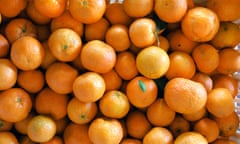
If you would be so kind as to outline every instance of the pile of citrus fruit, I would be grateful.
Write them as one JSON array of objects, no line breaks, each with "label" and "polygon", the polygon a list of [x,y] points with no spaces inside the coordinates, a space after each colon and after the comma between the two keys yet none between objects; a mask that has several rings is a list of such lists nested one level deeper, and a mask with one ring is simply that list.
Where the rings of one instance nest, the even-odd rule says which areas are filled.
[{"label": "pile of citrus fruit", "polygon": [[128,0],[120,1],[98,0],[0,0],[0,144],[142,144],[237,144],[229,137],[234,136],[239,125],[239,120],[234,105],[234,98],[237,94],[238,88],[237,80],[232,77],[233,72],[240,71],[240,52],[234,49],[240,42],[240,25],[236,23],[240,16],[240,0],[209,0],[204,3],[194,0]]}]

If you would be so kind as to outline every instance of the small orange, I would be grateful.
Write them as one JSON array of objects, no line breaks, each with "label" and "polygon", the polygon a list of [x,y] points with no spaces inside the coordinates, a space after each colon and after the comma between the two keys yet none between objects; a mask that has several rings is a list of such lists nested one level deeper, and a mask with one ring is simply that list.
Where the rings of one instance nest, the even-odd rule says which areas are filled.
[{"label": "small orange", "polygon": [[79,101],[76,97],[74,97],[68,102],[67,109],[67,114],[70,120],[77,124],[85,124],[93,120],[96,115],[98,111],[98,108],[96,103],[94,102],[83,102]]},{"label": "small orange", "polygon": [[138,75],[138,71],[136,65],[136,58],[134,54],[128,51],[122,51],[124,52],[120,52],[117,54],[117,58],[116,63],[114,69],[115,67],[115,70],[120,77],[124,80],[130,80],[136,76]]},{"label": "small orange", "polygon": [[131,17],[137,18],[144,17],[151,13],[153,10],[154,0],[136,0],[138,1],[130,0],[125,0],[121,3],[123,4],[123,8],[127,15]]},{"label": "small orange", "polygon": [[184,119],[188,120],[186,121],[194,122],[203,118],[207,116],[208,112],[207,114],[207,110],[205,106],[204,108],[203,108],[200,110],[196,112],[188,114],[184,114],[182,115]]},{"label": "small orange", "polygon": [[49,117],[42,115],[36,115],[29,121],[27,129],[27,134],[30,139],[35,142],[41,143],[42,142],[46,142],[53,138],[55,136],[56,130],[56,125],[53,119]]},{"label": "small orange", "polygon": [[54,136],[53,138],[46,142],[40,143],[41,144],[64,144],[62,138],[59,136]]},{"label": "small orange", "polygon": [[190,40],[198,42],[206,42],[211,40],[215,36],[218,31],[220,23],[217,15],[211,10],[207,8],[203,7],[194,7],[196,8],[189,9],[186,13],[181,22],[181,28],[183,32]]},{"label": "small orange", "polygon": [[14,127],[18,133],[22,134],[23,135],[27,135],[27,129],[29,121],[35,116],[35,113],[31,112],[30,112],[27,117],[20,121],[14,123]]},{"label": "small orange", "polygon": [[33,0],[33,3],[37,11],[43,15],[44,15],[51,18],[57,17],[61,15],[64,11],[66,6],[67,0]]},{"label": "small orange", "polygon": [[193,49],[192,56],[196,64],[197,69],[201,72],[206,73],[211,73],[218,67],[220,58],[219,59],[219,54],[217,49],[213,46],[209,44],[205,43],[201,44],[200,44]]},{"label": "small orange", "polygon": [[194,124],[194,131],[198,132],[204,136],[205,136],[209,144],[210,143],[214,141],[219,137],[219,133],[220,131],[216,121],[213,120],[209,118],[204,118],[198,121]]},{"label": "small orange", "polygon": [[25,71],[21,71],[18,73],[17,82],[20,87],[24,88],[27,92],[32,93],[36,93],[38,92],[43,88],[45,84],[45,80],[43,72],[39,70],[35,69],[33,70]]},{"label": "small orange", "polygon": [[4,58],[1,58],[0,61],[0,90],[4,90],[8,89],[12,87],[16,84],[18,75],[18,70],[16,66],[8,59]]},{"label": "small orange", "polygon": [[99,107],[102,114],[107,117],[113,118],[117,118],[119,119],[125,117],[128,113],[130,109],[130,104],[128,98],[125,93],[122,92],[117,90],[112,90],[105,92],[105,93],[101,99],[99,101]]},{"label": "small orange", "polygon": [[150,46],[145,48],[137,54],[136,61],[137,70],[143,75],[148,78],[152,79],[156,79],[161,77],[164,75],[165,75],[169,68],[170,64],[170,60],[168,55],[166,51],[156,46]]},{"label": "small orange", "polygon": [[170,131],[166,128],[162,127],[154,127],[144,136],[143,140],[143,144],[159,144],[157,143],[166,144],[172,144],[173,142],[173,136]]},{"label": "small orange", "polygon": [[134,111],[129,112],[127,116],[126,117],[126,126],[127,132],[131,137],[139,139],[142,139],[151,128],[151,124],[148,120],[144,112],[138,110],[134,110]]},{"label": "small orange", "polygon": [[69,10],[72,16],[77,20],[85,24],[95,23],[96,22],[102,18],[106,9],[106,1],[104,0],[69,0]]},{"label": "small orange", "polygon": [[73,61],[79,54],[82,47],[82,42],[81,38],[78,33],[77,34],[74,30],[67,28],[60,28],[51,33],[51,34],[48,40],[48,44],[49,48],[54,56],[60,61],[69,62],[69,61]]},{"label": "small orange", "polygon": [[213,82],[212,78],[208,75],[204,73],[200,72],[196,72],[195,75],[190,79],[192,80],[200,83],[206,88],[207,92],[210,92],[212,90],[213,86]]},{"label": "small orange", "polygon": [[156,83],[151,79],[147,78],[143,76],[137,76],[128,82],[126,89],[126,94],[131,104],[136,107],[141,108],[145,108],[152,104],[156,99],[157,97],[157,93],[158,91]]},{"label": "small orange", "polygon": [[209,112],[213,115],[220,118],[221,117],[225,117],[229,115],[233,112],[234,112],[235,107],[234,106],[234,101],[233,97],[228,89],[224,88],[213,88],[212,91],[211,91],[208,93],[206,106],[208,111]]},{"label": "small orange", "polygon": [[105,91],[106,88],[104,79],[103,78],[100,74],[93,72],[87,72],[80,75],[74,80],[73,87],[73,92],[74,96],[78,98],[80,101],[85,102],[94,102],[98,100],[104,95]]},{"label": "small orange", "polygon": [[105,37],[105,41],[115,49],[115,51],[120,52],[118,51],[123,51],[127,50],[130,46],[130,39],[128,33],[128,27],[124,25],[116,24],[114,25],[112,25],[107,31]]},{"label": "small orange", "polygon": [[168,23],[175,23],[181,21],[183,17],[187,11],[188,6],[187,4],[187,0],[180,0],[182,1],[176,0],[156,0],[155,3],[154,10],[159,18],[164,21]]},{"label": "small orange", "polygon": [[112,69],[112,70],[106,73],[100,75],[103,77],[103,78],[105,82],[106,87],[106,91],[111,90],[117,90],[121,87],[122,83],[122,79],[121,78],[116,71],[117,70]]},{"label": "small orange", "polygon": [[81,124],[81,125],[74,123],[70,122],[65,129],[63,135],[64,143],[67,144],[76,144],[80,142],[81,142],[85,144],[92,144],[92,143],[89,138],[88,133],[89,125],[85,124]]},{"label": "small orange", "polygon": [[84,30],[84,34],[85,38],[87,41],[94,40],[104,40],[105,38],[106,31],[107,31],[110,26],[110,25],[106,18],[102,17],[104,18],[102,18],[96,22],[91,24],[85,24]]},{"label": "small orange", "polygon": [[0,132],[0,143],[3,144],[19,144],[19,142],[17,138],[14,134],[15,133],[13,133],[9,131],[3,131],[5,132]]},{"label": "small orange", "polygon": [[[166,51],[168,51],[170,47],[170,41],[167,39],[168,38],[162,35],[158,35],[158,38],[160,43],[159,47],[165,50]],[[157,39],[153,45],[158,46],[158,42]]]},{"label": "small orange", "polygon": [[78,35],[82,37],[83,36],[84,28],[83,23],[80,22],[75,19],[71,16],[70,12],[66,10],[66,11],[63,12],[62,15],[61,15],[57,17],[52,19],[50,26],[50,28],[52,32],[60,28],[69,28],[76,32]]},{"label": "small orange", "polygon": [[69,122],[69,120],[67,116],[64,117],[60,119],[54,120],[56,124],[56,135],[62,134],[64,131]]},{"label": "small orange", "polygon": [[8,41],[6,37],[2,34],[0,34],[0,58],[4,58],[5,57],[9,54],[10,48],[9,42]]},{"label": "small orange", "polygon": [[196,71],[196,66],[192,57],[188,53],[180,51],[175,51],[169,54],[170,64],[170,65],[166,73],[166,77],[169,79],[174,79],[172,78],[180,77],[190,79],[193,77]]},{"label": "small orange", "polygon": [[77,69],[76,69],[69,64],[68,63],[60,62],[55,62],[49,66],[46,71],[45,76],[46,82],[49,87],[54,91],[57,93],[62,94],[67,94],[72,92],[73,88],[72,88],[74,80],[77,78],[78,74],[78,73]]},{"label": "small orange", "polygon": [[16,66],[18,68],[22,70],[32,70],[38,68],[42,62],[44,57],[44,49],[41,44],[37,39],[30,36],[24,36],[14,41],[14,42],[11,47],[10,56],[10,58],[12,61]]},{"label": "small orange", "polygon": [[114,66],[116,62],[116,53],[112,47],[108,44],[102,41],[98,40],[93,40],[88,42],[82,47],[82,49],[80,55],[81,62],[84,68],[88,69],[88,70],[100,73],[104,73],[108,72],[113,69]]},{"label": "small orange", "polygon": [[186,113],[193,113],[198,111],[204,107],[206,107],[205,106],[207,102],[207,94],[206,90],[203,85],[199,83],[189,79],[181,78],[174,78],[167,82],[167,83],[164,89],[164,99],[168,106],[175,111],[181,113],[185,114]]},{"label": "small orange", "polygon": [[35,108],[38,113],[38,114],[42,114],[49,115],[56,120],[58,120],[65,117],[67,114],[67,110],[68,96],[63,94],[60,94],[55,92],[49,88],[45,88],[39,92],[36,96],[35,101]]},{"label": "small orange", "polygon": [[115,119],[102,118],[100,117],[95,119],[90,123],[88,133],[89,137],[92,142],[92,143],[97,144],[116,144],[120,143],[123,137],[123,128],[119,120]]},{"label": "small orange", "polygon": [[193,41],[186,37],[180,29],[176,29],[178,30],[171,31],[167,36],[169,41],[170,46],[170,50],[173,51],[182,51],[187,53],[191,53],[194,48],[198,43],[194,41]]},{"label": "small orange", "polygon": [[50,28],[49,29],[48,25],[36,25],[37,29],[37,36],[39,41],[42,42],[47,41],[51,33]]},{"label": "small orange", "polygon": [[204,136],[199,133],[190,131],[191,132],[185,132],[181,134],[174,140],[174,144],[193,144],[197,143],[202,144],[208,144],[207,140]]},{"label": "small orange", "polygon": [[31,110],[32,108],[32,101],[29,94],[21,88],[10,88],[0,93],[0,119],[10,122],[17,122],[22,120],[26,118]]},{"label": "small orange", "polygon": [[175,138],[181,134],[185,132],[190,131],[190,122],[185,119],[180,115],[176,115],[174,119],[170,125],[169,124],[169,129],[172,134],[174,137]]},{"label": "small orange", "polygon": [[131,23],[132,19],[131,17],[127,15],[125,11],[124,12],[123,4],[121,3],[115,2],[117,3],[110,3],[107,7],[104,15],[109,22],[113,25],[114,24],[120,24],[127,25],[127,26]]},{"label": "small orange", "polygon": [[42,62],[40,66],[41,68],[46,70],[49,66],[57,60],[55,56],[53,56],[53,55],[49,48],[47,41],[45,41],[41,43],[44,49],[44,57]]},{"label": "small orange", "polygon": [[148,120],[149,120],[152,125],[157,126],[167,126],[174,120],[176,112],[174,111],[168,107],[163,98],[159,98],[156,100],[148,107],[146,112]]},{"label": "small orange", "polygon": [[142,144],[142,143],[139,139],[129,138],[124,138],[121,142],[120,144]]},{"label": "small orange", "polygon": [[139,18],[134,20],[129,27],[129,36],[132,43],[136,46],[140,48],[143,48],[152,45],[156,40],[157,39],[156,34],[156,24],[152,19],[143,17],[145,18]]},{"label": "small orange", "polygon": [[12,18],[17,16],[18,15],[26,8],[27,4],[28,1],[26,0],[16,0],[12,1],[0,0],[0,11],[1,15],[2,15],[6,17]]},{"label": "small orange", "polygon": [[35,25],[29,20],[25,18],[17,18],[12,20],[8,23],[7,24],[5,28],[5,35],[9,42],[9,43],[13,44],[14,41],[24,36],[31,36],[35,38],[37,37],[37,32],[36,25]]},{"label": "small orange", "polygon": [[6,121],[0,119],[0,131],[10,131],[13,127],[14,123]]}]

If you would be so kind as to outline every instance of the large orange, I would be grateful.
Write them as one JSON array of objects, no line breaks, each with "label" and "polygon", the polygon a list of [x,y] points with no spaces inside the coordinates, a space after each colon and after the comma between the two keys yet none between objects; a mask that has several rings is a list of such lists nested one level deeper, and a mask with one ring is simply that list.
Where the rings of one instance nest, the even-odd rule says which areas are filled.
[{"label": "large orange", "polygon": [[188,79],[182,78],[173,78],[167,83],[164,89],[164,98],[168,106],[175,111],[181,113],[193,113],[200,110],[201,109],[206,106],[207,100],[207,94],[206,90],[203,85],[199,83]]},{"label": "large orange", "polygon": [[70,12],[73,17],[74,18],[79,21],[86,24],[94,23],[101,19],[103,17],[106,7],[106,1],[104,0],[69,0],[69,10]]}]

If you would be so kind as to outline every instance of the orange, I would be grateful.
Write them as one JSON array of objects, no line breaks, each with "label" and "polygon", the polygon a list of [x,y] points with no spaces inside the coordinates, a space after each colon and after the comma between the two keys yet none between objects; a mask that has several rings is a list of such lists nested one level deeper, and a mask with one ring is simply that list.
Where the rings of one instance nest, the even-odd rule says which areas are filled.
[{"label": "orange", "polygon": [[217,0],[208,0],[207,3],[207,8],[208,8],[214,11],[218,16],[220,21],[232,21],[236,20],[240,18],[240,13],[239,15],[238,11],[240,7],[240,1],[236,0],[222,0],[221,2]]},{"label": "orange", "polygon": [[167,52],[160,48],[156,46],[150,46],[145,48],[137,54],[136,61],[136,65],[139,72],[146,77],[152,79],[156,79],[161,77],[164,75],[165,75],[169,68],[170,64],[170,60],[168,55]]},{"label": "orange", "polygon": [[117,58],[115,66],[114,65],[115,70],[120,77],[124,80],[130,80],[134,78],[134,77],[138,75],[138,71],[136,65],[136,58],[134,54],[128,51],[122,51],[124,52],[120,52],[117,54]]},{"label": "orange", "polygon": [[172,78],[180,77],[190,79],[193,77],[196,71],[196,66],[193,59],[190,54],[189,54],[185,52],[179,51],[175,51],[169,54],[170,64],[170,65],[166,73],[166,77],[169,79],[174,79]]},{"label": "orange", "polygon": [[142,142],[138,139],[128,138],[124,138],[121,142],[120,144],[142,144]]},{"label": "orange", "polygon": [[236,79],[233,77],[229,75],[219,74],[215,76],[213,74],[213,88],[218,88],[222,87],[223,88],[228,88],[226,89],[230,90],[231,94],[232,94],[233,98],[237,95],[238,91],[238,83],[237,79]]},{"label": "orange", "polygon": [[30,120],[27,129],[27,134],[30,139],[35,142],[41,143],[46,142],[53,138],[55,136],[56,130],[56,125],[52,118],[42,115],[36,115]]},{"label": "orange", "polygon": [[163,98],[159,98],[152,103],[154,104],[152,104],[148,107],[146,112],[148,119],[152,125],[157,126],[167,126],[174,120],[175,116],[175,111],[174,111],[168,107]]},{"label": "orange", "polygon": [[36,8],[34,4],[34,0],[29,0],[28,4],[26,8],[26,11],[28,18],[35,22],[35,23],[45,25],[43,24],[48,24],[51,20],[51,18],[39,12]]},{"label": "orange", "polygon": [[67,10],[63,12],[62,15],[61,15],[57,17],[52,19],[51,23],[50,28],[52,32],[60,28],[69,28],[76,32],[79,36],[83,36],[84,28],[83,23],[80,22],[73,18],[69,11],[68,12]]},{"label": "orange", "polygon": [[164,144],[172,144],[173,142],[173,137],[171,133],[167,128],[161,127],[154,127],[144,136],[143,140],[143,144],[161,144],[159,143]]},{"label": "orange", "polygon": [[125,123],[127,131],[127,134],[132,137],[134,138],[141,139],[142,139],[151,128],[152,127],[150,122],[148,120],[144,112],[143,112],[139,110],[133,110],[135,111],[130,111],[126,117],[126,121]]},{"label": "orange", "polygon": [[9,43],[6,37],[2,34],[0,34],[0,58],[4,58],[5,57],[9,54],[10,48]]},{"label": "orange", "polygon": [[66,2],[68,1],[64,0],[36,0],[38,1],[34,0],[33,1],[33,3],[37,11],[43,15],[44,15],[51,18],[57,17],[61,15],[64,11],[66,6]]},{"label": "orange", "polygon": [[116,71],[117,70],[112,69],[112,70],[106,73],[100,75],[103,77],[103,78],[105,82],[106,87],[106,91],[111,90],[117,90],[121,87],[122,83],[122,79],[121,78]]},{"label": "orange", "polygon": [[64,143],[67,144],[76,144],[80,142],[81,142],[85,144],[92,144],[92,143],[89,138],[88,133],[89,125],[85,124],[81,124],[81,125],[74,123],[70,122],[65,129],[63,135]]},{"label": "orange", "polygon": [[54,136],[53,138],[46,142],[40,143],[41,144],[63,144],[63,142],[62,138],[58,136]]},{"label": "orange", "polygon": [[9,43],[13,44],[14,41],[24,36],[31,36],[35,38],[37,37],[37,32],[36,25],[35,25],[29,20],[25,18],[16,18],[12,20],[8,23],[7,24],[4,30],[6,38],[8,39]]},{"label": "orange", "polygon": [[100,73],[104,73],[108,72],[113,69],[114,66],[116,62],[116,54],[114,50],[111,46],[104,42],[99,40],[93,40],[88,42],[82,47],[82,49],[80,55],[81,62],[84,68],[88,69],[88,70]]},{"label": "orange", "polygon": [[18,133],[23,134],[21,135],[26,135],[27,133],[27,129],[29,121],[35,116],[35,113],[31,112],[30,112],[27,117],[20,121],[14,123],[14,127]]},{"label": "orange", "polygon": [[4,58],[1,58],[0,61],[0,90],[4,90],[8,89],[12,87],[16,84],[18,75],[18,70],[14,64],[8,59]]},{"label": "orange", "polygon": [[45,41],[41,43],[44,49],[44,57],[40,66],[41,68],[46,70],[49,66],[57,60],[55,56],[53,56],[53,55],[49,48],[47,41]]},{"label": "orange", "polygon": [[129,36],[132,43],[136,46],[142,48],[152,45],[156,40],[157,39],[156,34],[156,29],[157,31],[156,24],[153,20],[149,18],[143,17],[144,18],[139,18],[134,20],[130,25],[129,28]]},{"label": "orange", "polygon": [[202,135],[196,132],[185,132],[181,134],[174,140],[174,144],[192,144],[196,143],[203,144],[208,144],[207,139]]},{"label": "orange", "polygon": [[238,114],[236,112],[232,112],[231,114],[225,117],[220,118],[216,117],[214,117],[214,119],[217,123],[218,126],[220,130],[220,136],[226,137],[233,136],[236,134],[237,128],[238,130],[240,119],[239,121]]},{"label": "orange", "polygon": [[26,0],[16,0],[12,1],[0,0],[0,11],[1,15],[2,15],[6,17],[10,17],[10,18],[14,17],[18,15],[26,8],[27,4],[28,1]]},{"label": "orange", "polygon": [[[166,51],[168,51],[170,47],[170,41],[167,39],[168,38],[162,35],[158,35],[158,38],[160,43],[159,47],[165,50]],[[157,39],[153,45],[158,46],[158,42]]]},{"label": "orange", "polygon": [[6,90],[1,92],[0,95],[0,119],[10,122],[17,122],[22,120],[26,118],[31,110],[32,108],[32,102],[29,94],[21,88],[10,88]]},{"label": "orange", "polygon": [[188,114],[184,114],[182,115],[184,119],[188,120],[186,121],[194,122],[203,118],[207,116],[208,112],[207,114],[207,110],[205,106],[204,108],[203,108],[200,110],[196,112]]},{"label": "orange", "polygon": [[35,69],[33,70],[25,71],[21,71],[18,73],[17,82],[20,87],[24,88],[27,92],[32,93],[36,93],[38,92],[44,87],[45,83],[44,73],[42,71]]},{"label": "orange", "polygon": [[227,139],[218,139],[211,144],[237,144],[235,141]]},{"label": "orange", "polygon": [[220,25],[219,29],[217,33],[210,42],[212,45],[219,49],[222,49],[228,47],[233,47],[240,43],[240,29],[239,25],[236,24],[231,22],[221,22]]},{"label": "orange", "polygon": [[76,69],[69,64],[68,63],[60,62],[55,62],[49,66],[46,70],[45,77],[47,85],[54,91],[57,93],[62,94],[68,94],[72,92],[73,88],[72,88],[74,80],[77,78],[78,74],[78,73],[77,69]]},{"label": "orange", "polygon": [[0,119],[0,131],[9,131],[13,128],[13,124],[15,123],[5,121]]},{"label": "orange", "polygon": [[98,108],[96,103],[94,102],[83,102],[79,101],[76,97],[73,97],[68,103],[67,108],[67,112],[68,118],[72,121],[77,124],[85,124],[93,120],[96,115],[98,111]]},{"label": "orange", "polygon": [[206,43],[202,43],[204,44],[200,44],[193,49],[192,56],[196,64],[197,68],[200,72],[207,73],[211,73],[218,67],[219,61],[219,54],[217,49],[211,45]]},{"label": "orange", "polygon": [[49,37],[51,32],[50,31],[50,27],[49,29],[48,25],[36,25],[37,27],[37,36],[39,41],[42,42],[47,41]]},{"label": "orange", "polygon": [[65,116],[65,117],[60,119],[54,120],[56,124],[56,134],[58,135],[63,133],[65,129],[69,122],[69,120],[67,116]]},{"label": "orange", "polygon": [[72,61],[79,55],[82,45],[82,41],[80,36],[74,30],[67,28],[60,28],[51,33],[51,34],[48,40],[48,44],[49,48],[54,56],[60,61],[62,61],[67,62]]},{"label": "orange", "polygon": [[38,68],[42,62],[44,57],[44,49],[41,44],[37,39],[30,36],[24,36],[14,41],[14,42],[11,47],[10,56],[10,58],[12,61],[16,66],[18,68],[22,70],[32,70]]},{"label": "orange", "polygon": [[232,48],[227,48],[220,50],[219,55],[220,55],[220,59],[219,64],[217,68],[217,70],[219,73],[226,74],[231,74],[240,70],[240,64],[239,66],[240,60],[240,53],[236,51]]},{"label": "orange", "polygon": [[106,9],[106,1],[104,0],[69,0],[69,10],[72,16],[77,20],[85,24],[95,23],[96,22],[102,18]]},{"label": "orange", "polygon": [[131,17],[137,18],[144,17],[151,13],[153,9],[154,1],[152,0],[125,0],[121,3],[123,4],[123,8],[127,15]]},{"label": "orange", "polygon": [[205,106],[207,102],[207,94],[206,90],[203,85],[199,83],[192,80],[187,79],[183,78],[174,78],[167,82],[167,83],[164,89],[164,99],[168,106],[175,111],[181,113],[185,114],[186,113],[193,113],[198,111],[204,107],[206,107]]},{"label": "orange", "polygon": [[198,42],[206,42],[211,40],[215,36],[218,31],[220,23],[217,15],[211,10],[204,7],[194,7],[196,8],[189,9],[186,13],[181,22],[181,28],[183,32],[190,40]]},{"label": "orange", "polygon": [[208,93],[209,92],[212,90],[213,86],[213,82],[212,78],[208,75],[204,73],[200,72],[196,72],[192,78],[190,79],[192,80],[200,83],[204,86]]},{"label": "orange", "polygon": [[123,129],[121,124],[119,120],[115,119],[101,118],[102,117],[94,119],[91,123],[90,122],[88,133],[89,137],[92,142],[92,143],[97,144],[116,144],[120,143],[123,137]]},{"label": "orange", "polygon": [[120,24],[127,25],[127,26],[131,23],[132,19],[130,16],[128,16],[124,10],[123,5],[122,3],[119,3],[115,2],[117,3],[112,3],[108,4],[108,6],[107,7],[104,15],[109,22],[113,25],[114,24]]},{"label": "orange", "polygon": [[74,96],[78,98],[78,100],[82,101],[83,102],[94,102],[98,100],[104,95],[105,91],[106,88],[104,79],[103,78],[100,74],[93,72],[87,72],[80,75],[74,80],[73,85],[73,92]]},{"label": "orange", "polygon": [[156,83],[151,79],[147,78],[143,76],[138,76],[129,81],[126,87],[126,94],[129,100],[132,105],[138,108],[145,108],[152,104],[156,99],[157,97],[157,93],[158,91]]},{"label": "orange", "polygon": [[130,39],[128,33],[128,27],[124,25],[116,24],[114,25],[112,25],[107,31],[105,37],[105,41],[115,49],[115,51],[120,52],[118,51],[123,51],[127,50],[130,46]]},{"label": "orange", "polygon": [[44,88],[44,89],[40,91],[37,95],[35,99],[35,107],[36,111],[40,114],[50,115],[53,118],[57,120],[58,120],[65,117],[67,115],[67,111],[68,97],[67,95],[57,93],[52,90],[48,88]]},{"label": "orange", "polygon": [[213,90],[208,93],[207,101],[206,105],[208,112],[209,112],[213,115],[217,117],[225,117],[229,115],[233,112],[234,112],[234,101],[233,97],[228,89],[224,88],[213,88]]},{"label": "orange", "polygon": [[5,132],[0,132],[0,143],[5,144],[19,144],[19,143],[16,136],[14,135],[15,134],[9,131],[3,131]]},{"label": "orange", "polygon": [[191,53],[194,48],[197,44],[197,42],[193,41],[186,37],[180,29],[176,29],[178,30],[171,31],[167,36],[169,41],[170,49],[172,51],[182,51],[187,53]]},{"label": "orange", "polygon": [[125,117],[128,113],[130,109],[130,104],[128,98],[125,93],[122,92],[117,90],[112,90],[105,92],[105,93],[101,99],[99,101],[99,108],[102,114],[107,117],[113,118],[117,118],[119,119]]},{"label": "orange", "polygon": [[190,131],[190,125],[189,121],[188,121],[185,119],[180,115],[176,115],[174,119],[170,125],[169,124],[169,129],[172,134],[174,137],[175,138],[181,134],[185,132]]},{"label": "orange", "polygon": [[84,34],[85,38],[87,41],[94,40],[104,40],[105,38],[106,31],[107,31],[110,26],[110,25],[106,18],[102,17],[104,18],[102,18],[96,22],[89,24],[85,24],[84,30]]},{"label": "orange", "polygon": [[176,0],[156,0],[155,2],[154,11],[160,19],[168,23],[175,23],[181,21],[183,17],[187,11],[188,5],[187,0],[180,0],[182,1]]},{"label": "orange", "polygon": [[209,118],[204,118],[198,121],[194,124],[194,131],[198,132],[204,136],[205,136],[209,144],[210,143],[214,141],[219,137],[219,133],[220,131],[218,126],[216,122],[216,121],[213,120]]}]

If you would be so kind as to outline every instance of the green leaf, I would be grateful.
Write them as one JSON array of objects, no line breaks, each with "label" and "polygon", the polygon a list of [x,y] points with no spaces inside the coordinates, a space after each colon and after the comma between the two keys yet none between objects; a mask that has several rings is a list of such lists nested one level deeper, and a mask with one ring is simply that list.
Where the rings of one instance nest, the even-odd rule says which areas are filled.
[{"label": "green leaf", "polygon": [[138,83],[141,90],[145,93],[147,88],[146,87],[145,83],[143,81],[139,80]]}]

